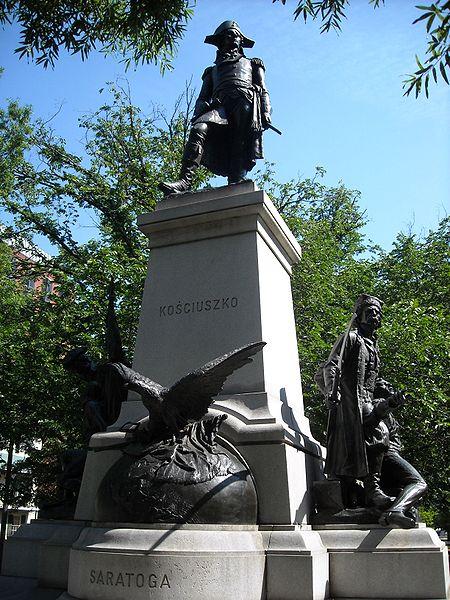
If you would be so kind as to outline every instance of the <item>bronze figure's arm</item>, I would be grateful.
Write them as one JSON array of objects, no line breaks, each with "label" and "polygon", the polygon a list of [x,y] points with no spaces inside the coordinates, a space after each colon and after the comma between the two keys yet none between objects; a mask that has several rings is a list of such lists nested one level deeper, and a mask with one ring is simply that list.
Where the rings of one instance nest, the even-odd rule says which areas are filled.
[{"label": "bronze figure's arm", "polygon": [[264,127],[267,128],[271,123],[271,115],[272,111],[269,94],[265,82],[265,68],[262,60],[254,58],[256,59],[252,59],[253,73],[253,79],[254,83],[259,89],[261,101],[261,113]]},{"label": "bronze figure's arm", "polygon": [[213,87],[212,78],[212,67],[208,67],[204,72],[202,77],[203,83],[198,97],[195,104],[193,118],[192,116],[192,121],[194,121],[199,117],[210,109],[211,105],[211,100]]}]

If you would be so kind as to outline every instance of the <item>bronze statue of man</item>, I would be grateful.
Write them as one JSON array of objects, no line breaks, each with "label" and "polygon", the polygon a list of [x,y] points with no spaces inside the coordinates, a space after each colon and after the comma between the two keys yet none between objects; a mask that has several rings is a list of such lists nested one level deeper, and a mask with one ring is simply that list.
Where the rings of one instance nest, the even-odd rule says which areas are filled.
[{"label": "bronze statue of man", "polygon": [[379,377],[380,360],[377,342],[377,331],[381,325],[382,313],[382,302],[374,296],[361,293],[356,302],[352,318],[345,334],[338,338],[327,360],[315,377],[324,394],[329,411],[327,438],[327,455],[325,471],[330,478],[339,478],[344,488],[357,479],[363,481],[365,494],[365,506],[379,511],[381,524],[407,527],[415,527],[414,507],[426,492],[426,483],[420,475],[400,454],[401,447],[397,423],[391,412],[405,402],[405,396]]},{"label": "bronze statue of man", "polygon": [[271,125],[271,110],[269,96],[265,85],[264,66],[262,61],[257,58],[248,59],[244,54],[244,48],[252,48],[255,42],[244,35],[235,21],[224,21],[212,35],[205,37],[205,43],[214,45],[218,48],[215,63],[204,71],[202,87],[194,108],[193,124],[184,151],[179,180],[174,182],[162,182],[159,186],[165,195],[184,192],[190,189],[195,171],[201,164],[217,175],[227,176],[229,184],[241,182],[255,165],[256,159],[263,158],[262,147],[262,132]]}]

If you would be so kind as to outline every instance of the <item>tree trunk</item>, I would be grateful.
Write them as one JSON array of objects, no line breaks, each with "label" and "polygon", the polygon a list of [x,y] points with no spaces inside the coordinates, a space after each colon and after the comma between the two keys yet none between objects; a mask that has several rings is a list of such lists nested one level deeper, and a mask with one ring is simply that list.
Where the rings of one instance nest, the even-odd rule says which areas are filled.
[{"label": "tree trunk", "polygon": [[8,512],[8,508],[10,497],[12,478],[12,470],[14,446],[14,441],[10,440],[8,448],[8,453],[5,477],[4,493],[3,497],[2,512],[0,528],[0,573],[2,562],[3,552],[6,535]]}]

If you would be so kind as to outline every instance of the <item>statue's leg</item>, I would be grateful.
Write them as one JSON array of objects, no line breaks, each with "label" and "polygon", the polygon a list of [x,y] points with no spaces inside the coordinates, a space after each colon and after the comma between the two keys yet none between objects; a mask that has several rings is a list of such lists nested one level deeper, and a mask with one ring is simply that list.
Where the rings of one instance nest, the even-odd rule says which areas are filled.
[{"label": "statue's leg", "polygon": [[246,163],[246,155],[249,136],[253,114],[253,107],[251,103],[243,97],[238,103],[233,111],[229,114],[229,124],[231,128],[231,142],[228,184],[237,183],[245,180],[247,174]]},{"label": "statue's leg", "polygon": [[376,508],[382,510],[391,506],[393,499],[385,494],[380,487],[381,471],[383,461],[385,453],[384,449],[377,446],[368,446],[366,449],[369,469],[369,473],[363,480],[365,495],[365,500],[366,506]]},{"label": "statue's leg", "polygon": [[184,150],[179,179],[174,182],[161,182],[158,186],[166,195],[188,191],[191,187],[194,174],[200,165],[204,149],[204,145],[208,131],[208,123],[197,123],[192,127]]},{"label": "statue's leg", "polygon": [[384,510],[392,504],[393,499],[385,494],[380,486],[381,471],[384,457],[388,449],[389,440],[387,427],[383,423],[379,423],[378,420],[373,421],[373,405],[371,401],[367,401],[362,405],[362,410],[364,429],[367,460],[369,473],[363,480],[365,495],[365,502],[366,506]]},{"label": "statue's leg", "polygon": [[412,518],[413,512],[411,511],[424,495],[427,489],[426,483],[418,471],[407,461],[394,451],[389,451],[385,458],[382,471],[382,476],[387,485],[395,486],[401,490],[390,507],[380,518],[380,524],[387,525],[395,525],[405,528],[410,528],[415,526],[415,519]]}]

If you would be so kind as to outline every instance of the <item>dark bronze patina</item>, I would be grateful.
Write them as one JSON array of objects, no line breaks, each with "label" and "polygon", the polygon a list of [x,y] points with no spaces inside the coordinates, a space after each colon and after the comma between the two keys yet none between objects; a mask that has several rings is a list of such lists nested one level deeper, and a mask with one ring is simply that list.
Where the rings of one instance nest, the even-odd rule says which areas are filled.
[{"label": "dark bronze patina", "polygon": [[255,523],[257,514],[256,493],[249,471],[230,444],[226,448],[215,442],[218,430],[226,415],[207,416],[208,409],[229,375],[252,361],[252,357],[263,348],[265,342],[257,342],[235,350],[215,359],[183,377],[168,389],[120,363],[113,365],[122,386],[138,393],[149,412],[149,417],[127,430],[127,436],[122,448],[124,455],[107,473],[101,485],[97,499],[96,519],[110,521],[186,523]]},{"label": "dark bronze patina", "polygon": [[203,74],[203,84],[195,106],[192,126],[184,152],[179,180],[175,182],[161,182],[160,187],[165,195],[184,192],[190,189],[195,171],[201,164],[217,175],[227,176],[229,183],[238,183],[244,180],[247,174],[254,166],[257,159],[263,158],[262,143],[263,130],[269,128],[281,133],[271,125],[271,111],[269,95],[266,88],[263,62],[257,58],[248,59],[244,54],[244,48],[252,48],[255,42],[243,35],[236,21],[224,21],[212,35],[205,37],[205,43],[215,45],[218,49],[214,66],[208,67]]},{"label": "dark bronze patina", "polygon": [[378,516],[380,523],[387,526],[414,527],[417,516],[415,507],[426,491],[426,484],[420,474],[400,455],[401,447],[397,422],[391,412],[405,403],[406,396],[378,377],[380,362],[376,331],[381,327],[382,313],[382,302],[374,296],[363,294],[356,301],[353,315],[346,333],[337,340],[328,359],[317,372],[316,381],[324,393],[329,412],[327,439],[327,456],[325,471],[330,479],[339,479],[344,495],[344,507],[355,507],[358,503],[355,480],[364,482],[364,505]]}]

